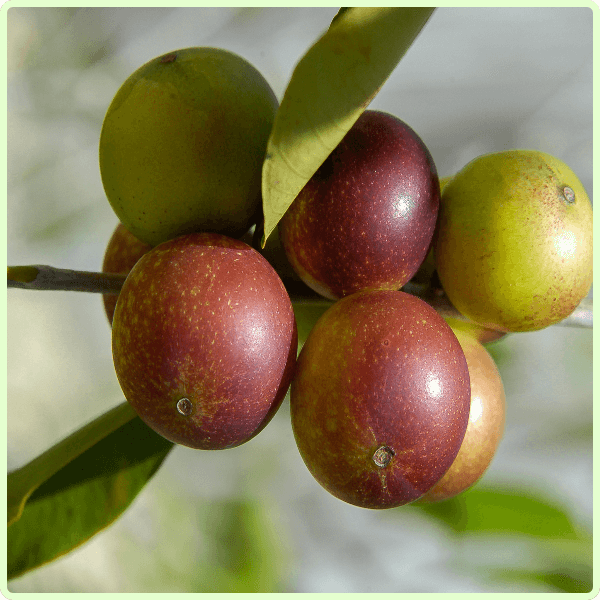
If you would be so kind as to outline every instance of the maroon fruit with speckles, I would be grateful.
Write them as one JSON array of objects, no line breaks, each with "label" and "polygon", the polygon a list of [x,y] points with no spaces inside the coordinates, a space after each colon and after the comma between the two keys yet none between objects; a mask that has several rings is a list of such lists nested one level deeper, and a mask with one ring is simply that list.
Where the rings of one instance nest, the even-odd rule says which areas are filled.
[{"label": "maroon fruit with speckles", "polygon": [[310,472],[325,489],[341,500],[365,508],[390,508],[408,503],[422,496],[442,477],[457,455],[467,428],[470,406],[470,384],[467,363],[461,346],[451,329],[432,307],[418,298],[400,291],[379,290],[359,292],[338,301],[319,319],[307,339],[299,356],[290,396],[292,427],[299,451]]},{"label": "maroon fruit with speckles", "polygon": [[115,369],[125,396],[145,423],[172,442],[198,449],[220,449],[238,446],[255,436],[270,420],[280,405],[289,386],[297,355],[297,329],[290,299],[277,273],[259,253],[243,242],[216,234],[199,233],[182,236],[160,244],[140,258],[129,274],[120,293],[113,319],[113,353]]},{"label": "maroon fruit with speckles", "polygon": [[[119,222],[113,233],[106,248],[102,268],[103,273],[115,273],[127,275],[138,260],[153,247],[140,241],[132,234]],[[117,300],[119,294],[103,294],[103,301],[106,314],[111,325]]]},{"label": "maroon fruit with speckles", "polygon": [[325,297],[335,299],[366,289],[399,289],[414,275],[426,256],[432,239],[439,207],[440,189],[437,171],[430,153],[420,138],[406,123],[391,115],[377,111],[365,111],[301,191],[280,221],[279,231],[286,254],[293,267],[306,284]]}]

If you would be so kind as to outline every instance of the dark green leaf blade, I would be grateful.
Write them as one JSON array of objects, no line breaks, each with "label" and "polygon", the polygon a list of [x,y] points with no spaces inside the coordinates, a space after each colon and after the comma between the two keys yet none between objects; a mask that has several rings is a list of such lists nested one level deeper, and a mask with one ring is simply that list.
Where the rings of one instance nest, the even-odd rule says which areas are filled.
[{"label": "dark green leaf blade", "polygon": [[359,7],[340,11],[324,35],[309,49],[296,66],[279,107],[268,144],[262,177],[264,225],[264,243],[298,193],[330,153],[338,144],[385,82],[433,12],[433,7]]},{"label": "dark green leaf blade", "polygon": [[21,518],[9,526],[7,534],[7,577],[11,579],[67,553],[113,522],[129,505],[160,466],[174,444],[154,432],[139,419],[135,417],[96,443],[49,478],[33,492],[27,501]]},{"label": "dark green leaf blade", "polygon": [[121,426],[135,417],[136,413],[128,403],[124,402],[79,429],[22,467],[9,473],[7,479],[7,516],[9,525],[19,519],[28,498],[40,485],[75,458]]}]

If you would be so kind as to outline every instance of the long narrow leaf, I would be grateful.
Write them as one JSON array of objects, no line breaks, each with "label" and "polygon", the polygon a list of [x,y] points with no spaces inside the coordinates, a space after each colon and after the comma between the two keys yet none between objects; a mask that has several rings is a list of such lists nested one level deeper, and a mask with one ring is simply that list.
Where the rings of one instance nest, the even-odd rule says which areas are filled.
[{"label": "long narrow leaf", "polygon": [[21,517],[9,526],[7,534],[7,577],[11,579],[67,553],[113,522],[129,505],[159,467],[174,445],[154,432],[136,416],[104,437],[63,467],[33,491],[25,504]]},{"label": "long narrow leaf", "polygon": [[263,208],[265,221],[263,244],[298,193],[348,131],[387,79],[410,46],[433,12],[433,7],[359,7],[340,11],[324,35],[309,49],[296,66],[279,107],[268,144],[262,178]]},{"label": "long narrow leaf", "polygon": [[8,474],[7,485],[7,510],[8,526],[20,518],[26,502],[32,493],[49,478],[66,465],[89,448],[125,423],[134,418],[136,414],[128,402],[124,402],[75,432],[24,466]]}]

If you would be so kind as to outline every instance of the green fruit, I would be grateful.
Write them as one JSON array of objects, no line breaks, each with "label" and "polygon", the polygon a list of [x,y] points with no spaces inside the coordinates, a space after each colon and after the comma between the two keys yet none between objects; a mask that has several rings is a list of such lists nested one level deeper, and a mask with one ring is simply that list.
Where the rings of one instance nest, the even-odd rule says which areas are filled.
[{"label": "green fruit", "polygon": [[506,331],[526,331],[542,329],[567,317],[587,294],[592,284],[592,209],[590,201],[580,181],[568,166],[555,157],[533,150],[511,150],[478,157],[468,164],[447,183],[443,190],[434,250],[436,267],[441,283],[449,299],[462,314],[485,326]]},{"label": "green fruit", "polygon": [[459,331],[472,337],[482,344],[486,344],[497,341],[505,337],[508,333],[504,331],[495,330],[486,328],[472,321],[464,321],[456,318],[448,317],[444,317],[446,321],[451,327],[456,334]]},{"label": "green fruit", "polygon": [[172,442],[197,449],[220,449],[234,447],[249,440],[265,427],[279,407],[289,386],[297,356],[297,329],[290,299],[278,275],[259,253],[243,242],[212,233],[195,233],[169,240],[155,247],[140,258],[130,272],[120,292],[113,319],[112,345],[115,370],[125,397],[147,425]]},{"label": "green fruit", "polygon": [[218,48],[186,48],[153,59],[136,70],[123,84],[110,104],[102,126],[99,153],[101,177],[108,199],[119,219],[132,234],[143,242],[154,245],[182,234],[206,230],[238,238],[246,232],[260,213],[262,164],[278,102],[268,83],[252,65],[236,54]]},{"label": "green fruit", "polygon": [[353,505],[368,508],[390,508],[411,502],[425,493],[440,479],[455,459],[466,431],[470,402],[469,374],[463,351],[451,329],[433,308],[418,298],[400,291],[377,290],[357,292],[334,303],[319,319],[309,335],[300,353],[290,392],[290,404],[292,428],[299,451],[308,469],[319,483],[334,496]]},{"label": "green fruit", "polygon": [[471,391],[471,404],[467,429],[457,456],[449,469],[440,481],[416,502],[435,502],[451,498],[468,489],[478,481],[487,469],[495,455],[504,430],[505,418],[505,393],[500,374],[492,358],[485,348],[473,336],[453,327],[454,332],[464,352],[469,372]]},{"label": "green fruit", "polygon": [[440,185],[440,189],[442,193],[444,189],[447,184],[451,180],[453,176],[443,176],[445,177],[440,177],[439,181]]}]

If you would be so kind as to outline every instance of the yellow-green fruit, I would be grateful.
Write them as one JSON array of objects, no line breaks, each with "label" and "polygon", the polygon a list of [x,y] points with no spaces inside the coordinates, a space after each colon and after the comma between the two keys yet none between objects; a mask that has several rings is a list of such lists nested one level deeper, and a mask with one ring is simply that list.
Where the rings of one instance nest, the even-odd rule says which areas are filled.
[{"label": "yellow-green fruit", "polygon": [[234,237],[242,236],[253,223],[261,206],[261,173],[267,142],[278,105],[277,99],[266,80],[253,66],[240,56],[222,49],[200,47],[178,50],[153,59],[136,70],[121,86],[108,108],[101,131],[99,153],[101,177],[109,201],[119,219],[134,236],[152,246],[183,234],[198,231],[215,232]]},{"label": "yellow-green fruit", "polygon": [[483,325],[506,331],[528,331],[542,329],[567,317],[587,294],[592,284],[592,207],[583,185],[569,167],[553,156],[535,150],[512,150],[483,155],[470,162],[445,185],[442,195],[435,249],[435,262],[440,281],[449,299],[462,314]]},{"label": "yellow-green fruit", "polygon": [[444,176],[446,177],[442,177],[439,179],[440,187],[442,193],[447,184],[451,180],[453,176]]}]

